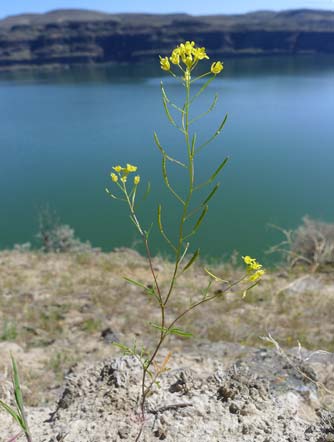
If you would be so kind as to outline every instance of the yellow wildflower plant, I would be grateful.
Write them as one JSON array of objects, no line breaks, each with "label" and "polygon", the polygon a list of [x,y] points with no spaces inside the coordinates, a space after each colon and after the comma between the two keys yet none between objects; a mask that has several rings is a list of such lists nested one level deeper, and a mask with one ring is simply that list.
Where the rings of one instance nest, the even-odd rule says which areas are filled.
[{"label": "yellow wildflower plant", "polygon": [[[199,257],[199,249],[195,250],[189,255],[191,248],[190,238],[196,234],[207,214],[209,202],[219,188],[219,184],[216,180],[229,158],[224,158],[204,183],[198,182],[196,175],[198,156],[221,132],[227,120],[226,114],[215,132],[200,144],[192,123],[213,111],[217,102],[217,95],[207,111],[191,118],[191,106],[223,69],[223,64],[219,61],[213,62],[207,72],[192,79],[193,71],[201,61],[209,59],[205,47],[197,47],[195,41],[187,41],[180,44],[172,50],[170,56],[160,57],[160,67],[182,83],[184,90],[184,100],[180,103],[173,102],[168,96],[162,82],[161,86],[163,105],[168,121],[180,133],[185,145],[184,154],[176,157],[160,143],[158,135],[154,132],[154,141],[162,157],[162,177],[165,185],[177,204],[181,206],[179,219],[167,218],[170,212],[166,210],[162,211],[162,204],[157,206],[157,226],[162,237],[170,249],[173,257],[173,266],[169,280],[161,282],[152,258],[150,233],[152,225],[146,230],[142,225],[137,213],[136,200],[140,175],[134,175],[131,190],[125,184],[130,174],[137,171],[137,166],[127,163],[125,167],[119,165],[112,167],[116,174],[111,174],[111,179],[115,182],[122,196],[120,198],[107,191],[109,195],[128,204],[130,217],[143,242],[151,278],[149,283],[126,278],[127,282],[140,288],[156,305],[160,312],[158,323],[150,323],[153,329],[158,332],[154,345],[149,349],[142,348],[139,353],[136,343],[132,348],[122,344],[116,344],[126,353],[134,356],[141,362],[142,370],[140,401],[141,422],[145,422],[145,415],[147,408],[147,400],[165,367],[166,362],[157,366],[157,358],[163,345],[169,336],[189,337],[192,335],[178,327],[179,321],[191,311],[208,302],[217,299],[238,286],[245,293],[255,285],[264,274],[263,266],[250,256],[242,257],[247,268],[241,278],[235,281],[229,281],[205,269],[207,280],[206,284],[198,288],[198,293],[184,301],[187,305],[178,312],[170,302],[180,281],[179,277],[190,268]],[[181,167],[182,179],[178,180],[169,174],[170,163]],[[192,86],[193,81],[209,76],[201,87],[193,93]],[[208,188],[205,194],[201,196],[202,204],[197,206],[198,195],[204,188]],[[222,290],[214,290],[211,285],[224,283]],[[136,441],[140,439],[143,427],[139,431]],[[184,182],[188,183],[184,186],[179,184]],[[178,75],[173,70],[179,70]]]}]

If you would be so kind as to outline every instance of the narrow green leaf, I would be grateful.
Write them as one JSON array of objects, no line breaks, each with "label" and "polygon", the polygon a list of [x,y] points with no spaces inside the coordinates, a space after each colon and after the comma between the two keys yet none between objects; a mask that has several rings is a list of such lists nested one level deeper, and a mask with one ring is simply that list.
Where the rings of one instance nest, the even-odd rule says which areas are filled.
[{"label": "narrow green leaf", "polygon": [[181,264],[187,252],[190,245],[189,241],[188,243],[187,241],[186,246],[179,260],[179,265]]},{"label": "narrow green leaf", "polygon": [[133,353],[132,349],[125,345],[120,343],[114,342],[113,341],[113,345],[117,347],[121,350],[122,350],[125,355],[132,355]]},{"label": "narrow green leaf", "polygon": [[200,89],[194,96],[191,100],[190,104],[191,103],[203,93],[204,91],[214,79],[214,76],[208,79]]},{"label": "narrow green leaf", "polygon": [[117,199],[115,200],[119,199],[118,197],[111,193],[109,189],[107,188],[105,188],[106,193],[111,197],[114,199]]},{"label": "narrow green leaf", "polygon": [[183,272],[184,272],[189,268],[190,268],[193,263],[197,260],[200,254],[200,249],[197,249],[185,267],[184,266]]},{"label": "narrow green leaf", "polygon": [[152,371],[146,369],[145,372],[146,370],[146,372],[153,381],[154,377]]},{"label": "narrow green leaf", "polygon": [[163,83],[161,80],[160,85],[161,89],[163,98],[164,99],[169,103],[170,101],[167,95],[163,85]]},{"label": "narrow green leaf", "polygon": [[14,420],[18,423],[21,428],[25,431],[26,428],[22,419],[20,415],[12,408],[2,401],[0,399],[0,407],[2,407],[6,412],[12,416]]},{"label": "narrow green leaf", "polygon": [[228,117],[228,114],[226,114],[222,122],[219,127],[215,133],[215,136],[219,135],[222,130],[224,127]]},{"label": "narrow green leaf", "polygon": [[185,219],[187,220],[193,217],[202,207],[202,206],[203,205],[199,206],[194,209],[190,212],[189,213],[186,217]]},{"label": "narrow green leaf", "polygon": [[142,198],[142,199],[144,202],[147,198],[151,190],[151,183],[149,182],[148,181],[145,192]]},{"label": "narrow green leaf", "polygon": [[154,133],[154,139],[155,143],[162,155],[166,157],[169,161],[173,162],[185,168],[187,168],[187,166],[182,162],[174,158],[169,156],[163,148],[155,131]]},{"label": "narrow green leaf", "polygon": [[12,366],[13,374],[13,382],[15,398],[18,409],[20,412],[21,416],[24,416],[24,410],[23,399],[21,390],[20,383],[17,366],[16,362],[13,356],[11,355]]},{"label": "narrow green leaf", "polygon": [[171,115],[169,110],[168,107],[166,100],[163,100],[163,103],[166,115],[171,124],[176,127],[176,124],[172,116]]},{"label": "narrow green leaf", "polygon": [[207,197],[202,204],[203,206],[207,204],[214,195],[218,189],[220,185],[218,182],[213,189]]},{"label": "narrow green leaf", "polygon": [[202,149],[212,142],[221,132],[227,120],[228,116],[228,114],[226,114],[222,122],[219,127],[211,138],[210,138],[198,148],[196,149],[195,153],[199,153]]},{"label": "narrow green leaf", "polygon": [[148,288],[142,283],[126,277],[124,277],[125,280],[131,284],[141,288],[145,290]]},{"label": "narrow green leaf", "polygon": [[227,163],[229,159],[227,156],[223,161],[211,176],[209,180],[209,182],[212,182],[217,176]]},{"label": "narrow green leaf", "polygon": [[218,94],[215,94],[213,102],[210,107],[209,106],[208,112],[211,112],[215,107],[217,103],[219,96],[218,98]]},{"label": "narrow green leaf", "polygon": [[205,112],[199,115],[193,119],[189,122],[190,125],[206,116],[207,115],[211,112],[212,112],[216,105],[218,100],[218,96],[219,95],[215,94],[213,102],[210,106],[208,110]]},{"label": "narrow green leaf", "polygon": [[183,200],[178,194],[172,187],[169,182],[167,172],[166,155],[163,155],[162,160],[162,172],[164,181],[167,187],[170,191],[180,203],[184,206],[185,202]]},{"label": "narrow green leaf", "polygon": [[147,287],[147,286],[140,282],[126,277],[123,277],[123,279],[124,279],[131,284],[141,288],[148,294],[151,295],[155,295],[155,294],[154,290]]},{"label": "narrow green leaf", "polygon": [[150,322],[149,324],[154,328],[160,331],[165,333],[167,330],[165,327],[161,327],[160,325]]},{"label": "narrow green leaf", "polygon": [[163,103],[164,109],[167,117],[170,122],[173,126],[177,127],[177,126],[169,110],[169,109],[168,105],[170,101],[166,94],[166,93],[163,87],[163,85],[161,82],[161,87]]},{"label": "narrow green leaf", "polygon": [[173,328],[169,330],[168,334],[170,334],[177,335],[182,337],[189,338],[193,336],[192,333],[187,332],[179,328]]},{"label": "narrow green leaf", "polygon": [[163,99],[165,99],[167,103],[171,105],[172,107],[176,109],[180,112],[182,113],[185,111],[171,101],[168,97],[166,92],[163,86],[163,82],[160,83]]},{"label": "narrow green leaf", "polygon": [[208,206],[206,205],[203,210],[194,227],[192,233],[195,233],[198,229],[200,226],[206,215],[208,210]]},{"label": "narrow green leaf", "polygon": [[206,268],[204,268],[204,270],[210,277],[216,281],[227,283],[229,283],[229,281],[221,279],[221,278],[215,275]]},{"label": "narrow green leaf", "polygon": [[157,218],[159,230],[161,234],[170,247],[172,248],[175,253],[177,249],[175,246],[169,238],[165,232],[162,223],[161,214],[162,208],[161,204],[158,205],[157,214]]},{"label": "narrow green leaf", "polygon": [[129,214],[129,217],[131,221],[134,225],[136,228],[137,230],[138,228],[138,227],[137,223],[131,214],[130,216]]},{"label": "narrow green leaf", "polygon": [[158,226],[161,233],[165,232],[164,231],[162,224],[161,217],[161,206],[159,203],[158,208],[157,214],[158,222]]},{"label": "narrow green leaf", "polygon": [[157,134],[158,133],[154,132],[154,140],[156,145],[162,154],[165,154],[165,152],[163,148],[162,147]]},{"label": "narrow green leaf", "polygon": [[184,331],[184,330],[175,327],[170,329],[166,328],[154,323],[150,323],[151,326],[156,329],[163,332],[163,333],[172,334],[184,337],[190,337],[193,335],[190,333]]}]

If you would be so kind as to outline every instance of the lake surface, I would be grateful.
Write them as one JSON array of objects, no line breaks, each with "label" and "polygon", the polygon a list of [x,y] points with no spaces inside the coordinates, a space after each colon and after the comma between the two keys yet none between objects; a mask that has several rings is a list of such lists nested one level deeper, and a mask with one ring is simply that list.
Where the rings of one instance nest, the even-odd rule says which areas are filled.
[{"label": "lake surface", "polygon": [[[12,247],[16,243],[32,241],[38,228],[37,221],[39,210],[49,204],[63,222],[73,227],[80,238],[106,250],[116,247],[136,245],[138,238],[122,204],[109,198],[104,191],[106,186],[112,187],[109,177],[112,165],[129,163],[138,164],[142,188],[149,179],[153,190],[139,211],[146,225],[156,219],[155,210],[157,201],[162,201],[166,217],[164,223],[173,236],[176,230],[175,222],[178,206],[170,198],[161,182],[161,157],[153,142],[153,130],[157,130],[162,144],[176,155],[183,155],[183,136],[168,124],[162,107],[159,84],[162,78],[169,95],[181,105],[185,91],[157,67],[138,65],[78,69],[62,72],[0,74],[0,200],[1,206],[0,229],[0,248]],[[198,123],[199,140],[203,141],[215,131],[227,111],[229,115],[224,131],[200,156],[197,171],[199,182],[207,177],[227,155],[230,159],[220,178],[221,186],[211,203],[208,215],[193,246],[201,246],[202,254],[215,258],[226,257],[234,250],[266,260],[265,251],[280,240],[280,235],[267,225],[274,224],[287,228],[296,228],[305,214],[334,223],[334,58],[318,56],[284,58],[280,57],[225,59],[225,72],[213,82],[193,109],[194,115],[202,112],[209,105],[215,93],[219,93],[220,99],[214,112]],[[182,190],[188,180],[181,169],[170,168],[171,180]],[[152,233],[153,250],[168,253],[154,226]]]}]

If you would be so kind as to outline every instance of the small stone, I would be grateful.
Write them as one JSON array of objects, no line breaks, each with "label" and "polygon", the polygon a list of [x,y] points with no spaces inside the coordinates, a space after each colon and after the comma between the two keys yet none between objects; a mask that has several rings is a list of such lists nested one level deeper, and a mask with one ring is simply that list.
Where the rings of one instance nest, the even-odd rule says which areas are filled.
[{"label": "small stone", "polygon": [[238,414],[239,412],[239,407],[233,402],[232,402],[229,407],[229,410],[231,414]]},{"label": "small stone", "polygon": [[121,440],[122,439],[128,439],[130,432],[130,431],[129,427],[125,426],[127,427],[123,427],[118,430],[118,434]]},{"label": "small stone", "polygon": [[111,344],[115,342],[117,343],[119,342],[119,338],[118,337],[111,328],[108,327],[101,332],[101,336],[106,344]]}]

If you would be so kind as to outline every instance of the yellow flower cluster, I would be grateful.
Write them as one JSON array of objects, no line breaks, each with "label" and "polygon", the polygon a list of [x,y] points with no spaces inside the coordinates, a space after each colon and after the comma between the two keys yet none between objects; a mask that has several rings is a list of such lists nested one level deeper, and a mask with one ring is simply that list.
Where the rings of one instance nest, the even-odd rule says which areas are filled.
[{"label": "yellow flower cluster", "polygon": [[[187,41],[184,43],[182,43],[173,50],[170,57],[160,57],[160,65],[162,70],[167,71],[171,71],[171,63],[178,66],[183,69],[181,64],[182,62],[187,72],[191,72],[197,65],[198,61],[209,58],[204,47],[197,47],[194,41]],[[211,68],[211,72],[215,75],[219,74],[223,69],[223,64],[219,61],[212,63]]]},{"label": "yellow flower cluster", "polygon": [[[129,174],[137,171],[137,166],[134,166],[128,163],[125,168],[119,165],[113,167],[113,169],[116,173],[112,172],[110,176],[111,176],[112,181],[116,184],[120,178],[121,183],[126,183]],[[140,181],[140,177],[141,176],[137,175],[134,178],[134,185],[138,185]]]},{"label": "yellow flower cluster", "polygon": [[255,258],[251,258],[250,256],[246,256],[242,257],[244,261],[247,266],[247,272],[250,276],[249,275],[248,280],[254,282],[260,279],[265,273],[266,272],[262,269],[262,265],[257,262]]}]

